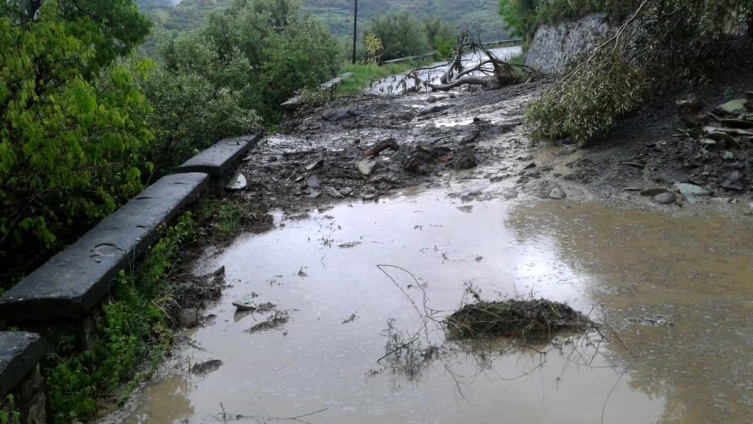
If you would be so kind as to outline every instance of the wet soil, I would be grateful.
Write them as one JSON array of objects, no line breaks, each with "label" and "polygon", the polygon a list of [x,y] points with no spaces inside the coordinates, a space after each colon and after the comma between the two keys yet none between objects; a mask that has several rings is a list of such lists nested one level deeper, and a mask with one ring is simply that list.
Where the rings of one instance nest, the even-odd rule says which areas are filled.
[{"label": "wet soil", "polygon": [[[614,137],[580,149],[559,145],[530,145],[522,127],[522,107],[547,84],[541,81],[492,92],[423,93],[388,98],[369,96],[342,100],[290,120],[280,134],[268,136],[245,160],[242,171],[250,182],[247,190],[238,194],[261,209],[275,211],[272,230],[242,236],[222,250],[207,249],[193,273],[200,276],[225,266],[227,286],[218,304],[206,311],[213,319],[184,335],[190,340],[161,370],[161,378],[146,387],[125,408],[103,422],[213,422],[235,417],[264,423],[298,417],[312,423],[429,423],[498,422],[502,413],[509,422],[533,423],[608,422],[658,422],[667,423],[746,422],[753,420],[753,373],[753,326],[748,322],[753,302],[753,255],[750,194],[713,189],[715,195],[664,206],[625,188],[668,187],[694,178],[673,149],[680,146],[671,133],[679,115],[658,106],[620,127]],[[559,336],[545,345],[519,345],[494,340],[482,347],[447,340],[440,322],[467,303],[468,285],[491,301],[542,297],[565,304],[610,330]],[[365,151],[391,137],[401,148],[380,152],[369,176],[358,170]],[[270,309],[238,314],[231,303],[253,292]],[[191,364],[219,361],[224,365],[200,375],[190,374]],[[639,133],[640,119],[655,120],[655,126]],[[639,161],[647,166],[641,170],[621,163]],[[631,143],[617,141],[628,132]]]}]

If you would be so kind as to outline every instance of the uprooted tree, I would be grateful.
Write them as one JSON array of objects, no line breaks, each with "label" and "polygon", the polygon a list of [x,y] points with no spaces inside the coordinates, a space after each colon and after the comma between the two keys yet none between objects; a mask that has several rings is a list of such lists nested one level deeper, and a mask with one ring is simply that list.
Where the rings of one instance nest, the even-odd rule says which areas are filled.
[{"label": "uprooted tree", "polygon": [[[447,91],[463,85],[480,86],[489,89],[497,89],[520,82],[522,79],[534,76],[538,73],[531,68],[522,64],[517,64],[502,60],[498,58],[478,40],[474,39],[468,32],[460,32],[458,36],[455,51],[451,60],[445,64],[434,66],[430,68],[420,67],[407,75],[416,81],[416,87],[421,83],[418,73],[436,69],[446,68],[440,79],[440,84],[434,84],[429,81],[422,84],[435,91]],[[479,57],[478,61],[472,59],[473,65],[467,68],[464,62],[468,61],[469,53],[474,57]]]}]

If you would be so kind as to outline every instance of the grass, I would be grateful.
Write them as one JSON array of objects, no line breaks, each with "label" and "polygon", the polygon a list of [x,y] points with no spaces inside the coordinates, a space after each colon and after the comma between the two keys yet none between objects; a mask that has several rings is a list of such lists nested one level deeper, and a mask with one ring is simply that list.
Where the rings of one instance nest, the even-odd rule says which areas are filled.
[{"label": "grass", "polygon": [[369,87],[372,82],[389,76],[401,74],[414,69],[424,63],[410,62],[402,62],[404,63],[391,64],[380,66],[371,64],[367,65],[355,64],[357,65],[346,65],[339,70],[340,75],[349,72],[354,75],[347,79],[340,84],[337,91],[340,94],[357,94],[362,92]]}]

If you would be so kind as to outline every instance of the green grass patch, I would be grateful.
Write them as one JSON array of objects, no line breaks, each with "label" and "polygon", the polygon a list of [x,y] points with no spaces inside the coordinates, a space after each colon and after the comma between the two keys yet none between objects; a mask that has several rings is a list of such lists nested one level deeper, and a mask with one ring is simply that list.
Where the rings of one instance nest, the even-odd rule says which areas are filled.
[{"label": "green grass patch", "polygon": [[362,93],[373,82],[386,77],[403,73],[414,69],[423,64],[419,62],[406,62],[381,66],[371,64],[369,65],[346,65],[339,70],[340,75],[349,72],[354,75],[342,82],[338,87],[337,92],[340,94],[355,94]]}]

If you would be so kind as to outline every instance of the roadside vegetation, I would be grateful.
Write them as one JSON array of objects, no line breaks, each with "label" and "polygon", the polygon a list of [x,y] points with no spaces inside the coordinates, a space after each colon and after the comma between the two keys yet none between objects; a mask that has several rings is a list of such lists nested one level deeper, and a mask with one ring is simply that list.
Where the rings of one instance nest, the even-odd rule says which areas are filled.
[{"label": "roadside vegetation", "polygon": [[526,113],[526,120],[534,139],[559,139],[570,138],[581,144],[607,133],[623,118],[635,112],[649,101],[664,93],[707,80],[723,68],[743,64],[750,56],[751,34],[740,34],[738,29],[746,23],[753,23],[753,1],[747,0],[668,0],[574,1],[500,0],[500,13],[508,25],[531,38],[539,24],[561,21],[596,11],[607,12],[614,29],[595,49],[572,59],[563,76],[548,89],[538,101],[532,103]]},{"label": "roadside vegetation", "polygon": [[381,66],[372,63],[368,64],[345,65],[340,70],[340,74],[345,73],[353,73],[351,77],[343,81],[337,88],[337,93],[342,94],[356,94],[361,93],[374,82],[380,79],[393,75],[397,75],[414,69],[425,62],[419,62],[407,61],[401,63],[389,64]]},{"label": "roadside vegetation", "polygon": [[300,4],[294,0],[231,0],[227,9],[211,11],[203,28],[161,41],[157,61],[137,56],[137,51],[150,34],[152,24],[131,0],[83,3],[70,0],[45,0],[36,2],[0,1],[0,120],[0,290],[7,289],[148,185],[200,150],[227,136],[248,134],[264,124],[274,124],[281,118],[276,106],[302,88],[314,87],[335,74],[342,58],[336,41],[321,23],[300,13]]}]

